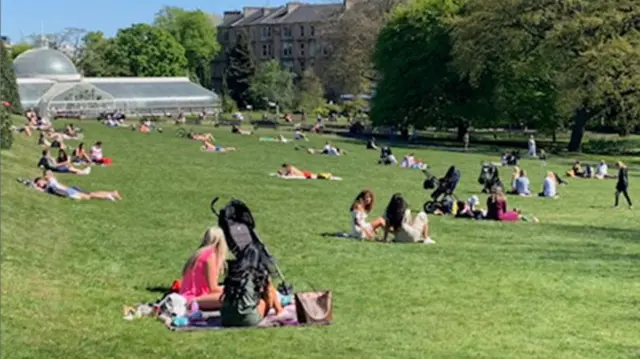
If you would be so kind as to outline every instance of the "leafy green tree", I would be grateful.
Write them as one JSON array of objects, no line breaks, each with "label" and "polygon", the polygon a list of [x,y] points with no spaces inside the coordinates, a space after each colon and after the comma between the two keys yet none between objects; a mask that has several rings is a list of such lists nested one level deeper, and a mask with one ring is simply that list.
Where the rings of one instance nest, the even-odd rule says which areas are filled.
[{"label": "leafy green tree", "polygon": [[33,48],[34,47],[30,44],[25,42],[21,42],[12,45],[10,50],[11,58],[12,60],[19,56],[21,54]]},{"label": "leafy green tree", "polygon": [[[371,120],[376,125],[392,125],[406,131],[410,126],[422,128],[429,125],[444,126],[456,125],[461,128],[459,136],[462,136],[468,125],[492,108],[482,95],[486,91],[481,87],[477,89],[471,86],[468,79],[459,75],[452,67],[450,25],[447,20],[461,9],[457,1],[425,0],[417,0],[398,7],[393,11],[388,22],[380,32],[373,56],[374,65],[380,76],[372,103]],[[489,78],[482,78],[479,84],[490,86]]]},{"label": "leafy green tree", "polygon": [[211,16],[200,10],[189,11],[176,7],[164,7],[156,16],[155,25],[169,32],[184,48],[187,61],[187,66],[191,74],[195,75],[199,83],[208,88],[211,88],[211,62],[214,58],[221,48],[216,39],[216,29]]},{"label": "leafy green tree", "polygon": [[231,51],[228,58],[228,64],[225,76],[231,98],[240,106],[243,108],[250,104],[251,100],[251,79],[256,72],[256,68],[255,59],[249,43],[248,37],[246,34],[239,37],[237,42]]},{"label": "leafy green tree", "polygon": [[105,77],[114,76],[120,72],[113,69],[108,62],[107,55],[111,50],[114,43],[112,39],[105,38],[103,33],[99,31],[95,32],[89,32],[83,37],[82,44],[82,50],[78,61],[77,68],[84,76],[91,77]]},{"label": "leafy green tree", "polygon": [[22,113],[22,110],[16,77],[10,57],[8,49],[0,42],[0,104],[9,103],[10,105],[7,109],[10,113],[18,114]]},{"label": "leafy green tree", "polygon": [[115,76],[137,76],[142,77],[183,76],[187,75],[187,60],[185,56],[185,50],[180,44],[169,32],[158,27],[145,24],[135,24],[128,28],[119,30],[105,57],[108,66],[112,68]]},{"label": "leafy green tree", "polygon": [[296,104],[296,108],[308,112],[320,106],[325,102],[324,95],[324,88],[321,79],[317,76],[312,68],[305,70],[299,80],[297,88]]},{"label": "leafy green tree", "polygon": [[288,108],[293,104],[295,89],[293,82],[293,74],[289,71],[282,69],[278,61],[272,60],[261,64],[255,74],[251,79],[250,88],[250,92],[252,96],[253,103],[263,108],[267,105],[266,101],[274,102],[282,108]]},{"label": "leafy green tree", "polygon": [[[473,78],[490,71],[498,75],[501,86],[507,87],[507,82],[512,78],[524,78],[527,73],[537,78],[538,90],[545,94],[545,105],[554,109],[555,116],[543,116],[554,121],[565,116],[571,119],[572,132],[568,150],[579,151],[586,124],[601,117],[609,117],[623,128],[629,128],[638,114],[637,106],[640,86],[640,65],[638,61],[639,25],[637,21],[640,14],[635,2],[629,0],[615,1],[610,0],[594,1],[579,0],[568,2],[560,2],[548,0],[516,0],[504,1],[476,0],[469,3],[464,12],[455,22],[455,39],[454,54],[457,69]],[[527,92],[520,88],[513,91],[513,96],[527,98]],[[546,125],[544,121],[537,126],[541,129]]]},{"label": "leafy green tree", "polygon": [[11,126],[12,125],[9,112],[7,110],[4,106],[0,106],[0,149],[4,149],[6,150],[11,148],[13,143],[13,132]]}]

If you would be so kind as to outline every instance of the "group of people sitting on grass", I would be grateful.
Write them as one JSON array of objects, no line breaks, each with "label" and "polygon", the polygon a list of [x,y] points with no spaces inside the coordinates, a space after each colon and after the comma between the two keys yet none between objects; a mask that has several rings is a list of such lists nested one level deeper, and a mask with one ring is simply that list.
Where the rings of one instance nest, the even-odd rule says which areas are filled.
[{"label": "group of people sitting on grass", "polygon": [[522,210],[518,209],[509,210],[507,199],[501,187],[494,187],[491,191],[487,199],[486,210],[478,208],[480,202],[477,196],[472,196],[466,201],[458,201],[456,208],[455,217],[480,220],[490,220],[506,222],[524,221],[539,222],[537,217],[525,215]]},{"label": "group of people sitting on grass", "polygon": [[[515,194],[524,197],[529,197],[533,195],[530,189],[530,181],[525,170],[514,165],[511,180],[511,188],[508,194]],[[542,192],[538,193],[538,197],[553,198],[557,198],[558,194],[557,185],[566,185],[566,182],[554,172],[548,171],[543,182],[543,187]]]},{"label": "group of people sitting on grass", "polygon": [[401,243],[415,243],[436,244],[429,236],[429,228],[427,215],[424,211],[420,211],[414,215],[409,207],[408,203],[400,193],[394,194],[386,208],[383,215],[370,222],[367,220],[369,215],[372,211],[375,203],[375,197],[373,192],[369,190],[363,190],[356,197],[350,206],[351,220],[351,236],[359,239],[370,240],[376,240],[377,231],[382,228],[383,232],[382,241],[391,241]]},{"label": "group of people sitting on grass", "polygon": [[608,166],[606,162],[602,160],[595,166],[588,164],[583,166],[579,160],[576,160],[573,164],[571,168],[567,171],[567,175],[574,178],[580,178],[607,179],[616,179],[617,176],[608,174]]}]

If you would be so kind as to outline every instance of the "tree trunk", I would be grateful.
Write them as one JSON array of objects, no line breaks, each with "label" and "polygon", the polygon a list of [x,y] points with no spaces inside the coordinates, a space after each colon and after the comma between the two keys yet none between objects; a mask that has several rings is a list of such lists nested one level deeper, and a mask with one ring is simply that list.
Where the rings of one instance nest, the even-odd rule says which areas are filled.
[{"label": "tree trunk", "polygon": [[555,145],[557,142],[557,131],[554,129],[552,132],[552,143]]},{"label": "tree trunk", "polygon": [[574,124],[572,130],[569,144],[567,148],[569,152],[579,152],[581,148],[581,144],[583,139],[585,126],[589,118],[589,111],[584,108],[580,108],[575,112],[574,117]]}]

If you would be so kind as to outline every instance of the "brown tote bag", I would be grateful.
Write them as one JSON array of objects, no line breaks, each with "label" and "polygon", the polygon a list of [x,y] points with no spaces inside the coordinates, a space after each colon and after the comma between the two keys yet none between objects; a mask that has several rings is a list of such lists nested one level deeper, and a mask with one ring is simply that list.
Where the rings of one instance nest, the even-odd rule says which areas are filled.
[{"label": "brown tote bag", "polygon": [[304,292],[296,293],[294,297],[298,322],[301,324],[330,324],[332,321],[332,291],[316,291],[314,292]]}]

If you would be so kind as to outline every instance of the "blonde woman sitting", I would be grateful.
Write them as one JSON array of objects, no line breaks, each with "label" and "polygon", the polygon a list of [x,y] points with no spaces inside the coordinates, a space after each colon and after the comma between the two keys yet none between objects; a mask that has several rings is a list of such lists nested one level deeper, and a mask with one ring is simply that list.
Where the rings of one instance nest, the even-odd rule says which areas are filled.
[{"label": "blonde woman sitting", "polygon": [[221,308],[221,296],[223,292],[223,286],[218,284],[218,278],[224,275],[226,268],[226,257],[228,249],[223,231],[220,228],[212,227],[205,232],[201,243],[199,247],[186,262],[182,271],[182,278],[180,294],[187,299],[188,305],[195,301],[202,310],[217,310]]}]

